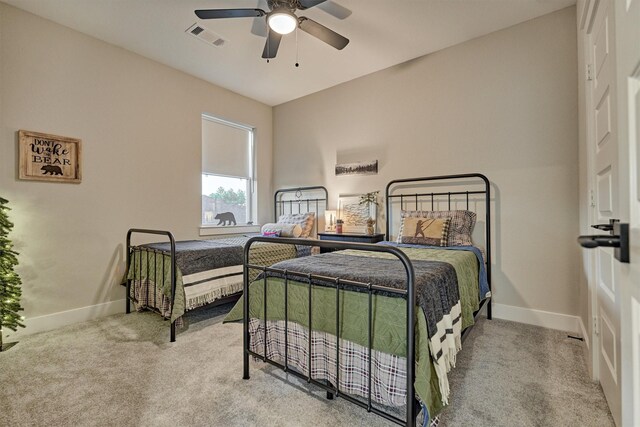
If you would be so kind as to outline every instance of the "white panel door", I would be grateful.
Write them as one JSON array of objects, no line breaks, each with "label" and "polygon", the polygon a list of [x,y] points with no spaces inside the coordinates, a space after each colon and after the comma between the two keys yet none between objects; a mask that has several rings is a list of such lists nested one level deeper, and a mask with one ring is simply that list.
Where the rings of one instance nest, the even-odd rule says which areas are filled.
[{"label": "white panel door", "polygon": [[630,263],[621,266],[619,281],[621,289],[621,350],[622,396],[622,426],[640,426],[640,175],[639,171],[640,165],[640,0],[616,0],[616,59],[618,98],[618,125],[619,151],[621,203],[621,220],[630,224]]},{"label": "white panel door", "polygon": [[[590,217],[594,223],[605,224],[611,219],[620,219],[620,210],[618,144],[616,113],[617,109],[614,5],[612,0],[602,0],[594,3],[588,33],[588,44],[590,52],[591,74],[591,84],[587,91],[591,98],[588,121],[591,127],[589,146],[590,161],[589,176],[595,201]],[[600,247],[596,249],[595,264],[596,303],[594,336],[592,341],[596,347],[597,370],[600,381],[616,424],[620,426],[621,401],[620,304],[621,304],[619,279],[620,263],[615,260],[613,249]]]}]

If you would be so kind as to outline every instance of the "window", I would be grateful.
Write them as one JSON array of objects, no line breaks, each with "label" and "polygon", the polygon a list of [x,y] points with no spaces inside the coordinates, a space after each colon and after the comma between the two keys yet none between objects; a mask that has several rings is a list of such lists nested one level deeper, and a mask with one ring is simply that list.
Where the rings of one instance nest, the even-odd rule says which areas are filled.
[{"label": "window", "polygon": [[254,143],[253,138],[254,130],[249,127],[233,123],[203,114],[202,119],[202,218],[201,222],[203,226],[248,225],[256,217],[253,207],[255,182],[254,177]]}]

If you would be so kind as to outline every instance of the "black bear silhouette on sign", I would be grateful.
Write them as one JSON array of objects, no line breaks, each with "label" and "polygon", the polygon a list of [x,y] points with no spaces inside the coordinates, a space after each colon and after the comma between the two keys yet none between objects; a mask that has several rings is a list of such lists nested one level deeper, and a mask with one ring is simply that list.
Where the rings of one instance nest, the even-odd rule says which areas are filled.
[{"label": "black bear silhouette on sign", "polygon": [[63,175],[62,169],[58,166],[52,165],[46,165],[42,166],[41,170],[45,172],[42,173],[45,175],[49,174],[50,175]]},{"label": "black bear silhouette on sign", "polygon": [[[225,213],[220,213],[216,215],[214,219],[219,220],[219,223],[216,225],[224,225],[222,226],[231,225],[232,222],[234,226],[235,224],[236,226],[236,221],[233,213],[231,212],[223,212]],[[229,224],[226,223],[228,222]]]}]

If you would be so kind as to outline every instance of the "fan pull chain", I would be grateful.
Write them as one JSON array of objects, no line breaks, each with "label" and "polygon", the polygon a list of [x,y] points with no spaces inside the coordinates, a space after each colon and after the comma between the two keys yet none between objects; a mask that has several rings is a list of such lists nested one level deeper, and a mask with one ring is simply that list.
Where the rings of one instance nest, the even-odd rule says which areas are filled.
[{"label": "fan pull chain", "polygon": [[[268,28],[267,33],[267,54],[270,55],[270,31]],[[270,63],[270,60],[267,56],[266,62],[269,63]]]},{"label": "fan pull chain", "polygon": [[299,67],[298,54],[299,54],[298,41],[298,28],[297,26],[295,31],[296,41],[296,60],[295,67]]}]

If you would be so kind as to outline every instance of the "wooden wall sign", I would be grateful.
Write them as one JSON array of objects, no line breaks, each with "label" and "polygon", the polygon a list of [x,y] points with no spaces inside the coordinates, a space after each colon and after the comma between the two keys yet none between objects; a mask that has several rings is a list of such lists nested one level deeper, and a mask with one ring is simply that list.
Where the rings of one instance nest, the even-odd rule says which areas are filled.
[{"label": "wooden wall sign", "polygon": [[72,138],[22,130],[19,130],[19,178],[26,180],[36,180],[58,182],[81,183],[81,140]]}]

